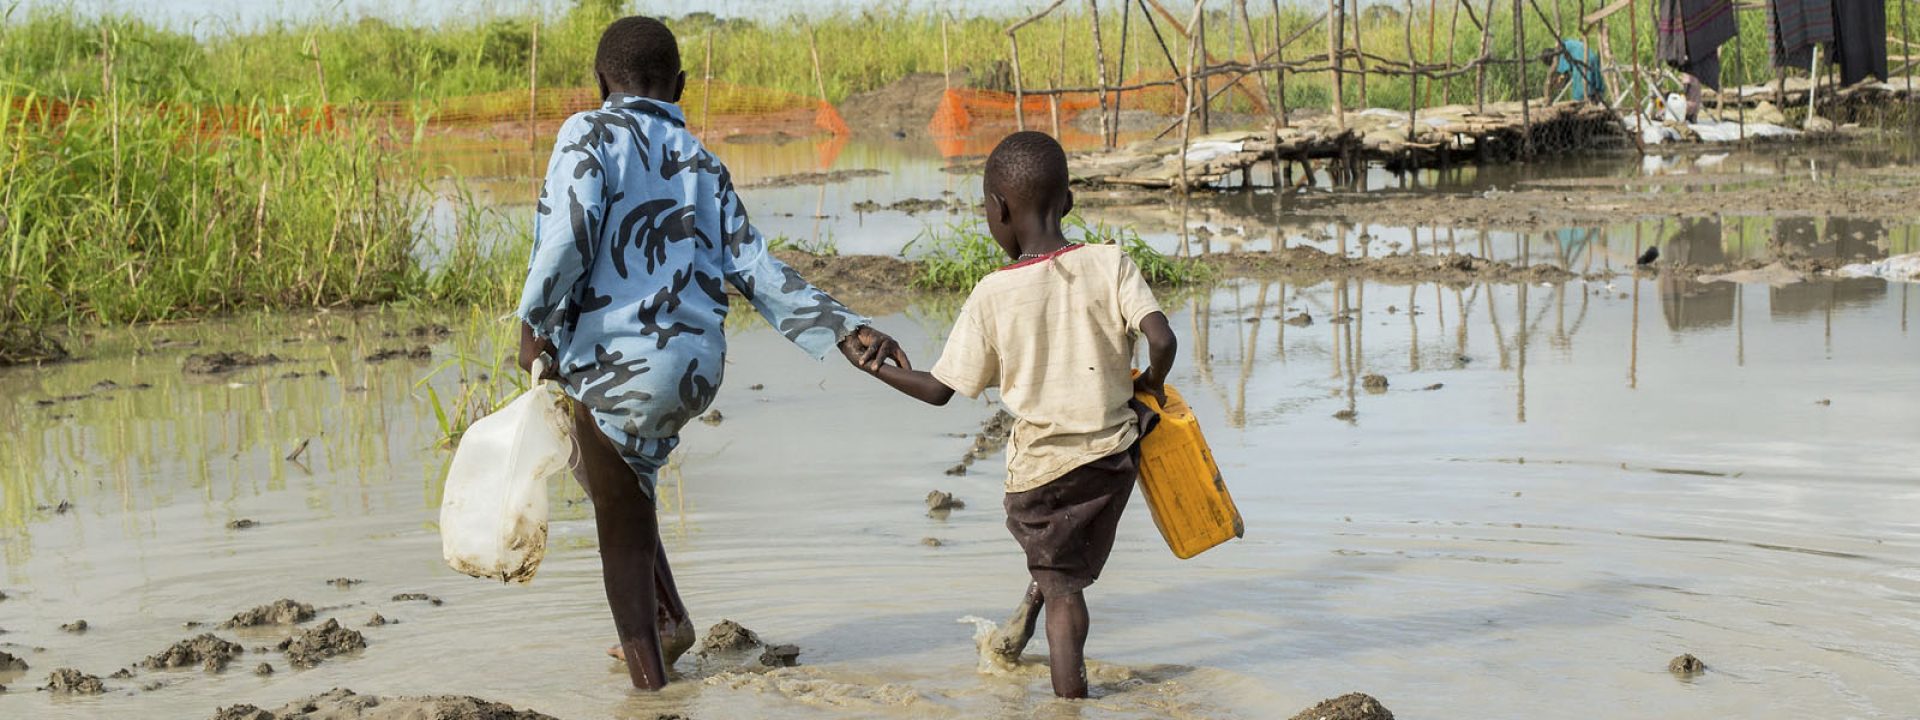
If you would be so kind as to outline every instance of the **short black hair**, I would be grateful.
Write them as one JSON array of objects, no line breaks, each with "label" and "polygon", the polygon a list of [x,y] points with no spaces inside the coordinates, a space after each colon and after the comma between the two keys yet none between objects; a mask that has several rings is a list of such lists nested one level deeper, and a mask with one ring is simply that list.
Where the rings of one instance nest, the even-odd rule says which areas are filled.
[{"label": "short black hair", "polygon": [[672,84],[681,71],[681,60],[676,38],[665,24],[653,17],[631,16],[617,19],[606,28],[598,44],[594,65],[597,72],[604,76],[609,84],[630,89],[649,88]]},{"label": "short black hair", "polygon": [[989,155],[985,169],[985,179],[988,190],[1023,206],[1042,206],[1057,198],[1066,191],[1069,180],[1067,161],[1063,148],[1054,138],[1037,131],[1016,132],[1002,140]]}]

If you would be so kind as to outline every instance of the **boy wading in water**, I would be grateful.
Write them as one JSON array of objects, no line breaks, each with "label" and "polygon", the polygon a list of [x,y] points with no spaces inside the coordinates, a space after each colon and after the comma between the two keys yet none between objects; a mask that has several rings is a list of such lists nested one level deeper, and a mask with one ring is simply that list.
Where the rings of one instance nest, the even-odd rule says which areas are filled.
[{"label": "boy wading in water", "polygon": [[[1005,502],[1008,528],[1025,552],[1032,581],[1012,619],[992,640],[992,651],[1011,659],[1019,657],[1044,611],[1053,689],[1060,697],[1079,698],[1088,695],[1083,655],[1090,619],[1082,591],[1097,579],[1112,549],[1117,524],[1137,477],[1137,442],[1154,418],[1132,400],[1136,389],[1164,398],[1164,380],[1176,356],[1176,339],[1136,264],[1117,246],[1072,244],[1062,234],[1061,220],[1072,208],[1065,154],[1057,142],[1039,132],[1021,132],[1002,140],[987,160],[984,182],[985,207],[990,234],[1014,262],[980,281],[959,313],[942,355],[930,373],[887,365],[843,347],[851,360],[901,392],[935,405],[944,405],[956,391],[972,398],[998,386],[1005,408],[1016,417],[1009,443]],[[1135,380],[1131,368],[1136,333],[1147,338],[1151,366]]]},{"label": "boy wading in water", "polygon": [[864,369],[907,360],[895,342],[772,256],[749,220],[725,167],[687,129],[678,102],[685,82],[676,41],[666,26],[651,18],[629,17],[611,23],[599,42],[595,64],[604,107],[571,116],[560,129],[537,207],[535,244],[517,316],[524,322],[519,356],[524,369],[542,352],[552,357],[549,367],[573,401],[578,478],[592,499],[607,594],[620,643],[608,653],[625,660],[634,686],[654,690],[667,682],[666,669],[694,644],[694,631],[661,545],[654,502],[655,475],[677,443],[679,430],[708,407],[721,384],[727,343],[722,324],[730,309],[725,285],[734,286],[781,334],[818,359],[837,346]]}]

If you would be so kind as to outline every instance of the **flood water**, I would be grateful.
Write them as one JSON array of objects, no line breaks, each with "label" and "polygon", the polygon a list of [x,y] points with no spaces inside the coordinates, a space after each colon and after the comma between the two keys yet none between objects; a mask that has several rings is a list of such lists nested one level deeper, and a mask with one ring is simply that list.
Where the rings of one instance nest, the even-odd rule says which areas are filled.
[{"label": "flood water", "polygon": [[[506,586],[459,576],[441,565],[435,519],[445,461],[429,394],[458,394],[459,359],[493,356],[491,321],[390,313],[276,316],[102,333],[80,363],[0,372],[5,501],[0,648],[32,663],[27,674],[1,677],[0,713],[10,717],[210,717],[216,707],[243,701],[269,707],[335,686],[382,694],[468,693],[565,717],[911,717],[1262,718],[1288,715],[1322,698],[1361,689],[1404,717],[1899,718],[1920,705],[1916,484],[1920,335],[1912,286],[1860,281],[1775,287],[1719,284],[1683,297],[1653,278],[1601,284],[1443,286],[1332,282],[1305,287],[1246,280],[1164,298],[1184,347],[1173,381],[1194,404],[1246,520],[1247,537],[1187,561],[1173,559],[1136,498],[1105,576],[1091,591],[1096,699],[1079,705],[1050,699],[1043,669],[1010,677],[979,674],[967,615],[1002,617],[1024,584],[1021,555],[1003,527],[995,459],[962,478],[944,476],[993,407],[969,401],[932,409],[897,396],[837,361],[816,365],[757,321],[739,323],[718,427],[695,423],[661,492],[664,534],[683,591],[701,627],[728,618],[802,650],[800,667],[755,676],[680,663],[686,679],[657,696],[636,695],[601,650],[612,642],[589,511],[572,483],[555,484],[551,554],[530,586]],[[53,668],[75,667],[103,677],[238,611],[283,597],[306,601],[368,636],[367,650],[294,671],[277,652],[250,652],[226,672],[142,671],[96,698],[59,698],[33,690]],[[879,320],[923,363],[935,358],[953,303],[930,301]],[[209,381],[180,374],[185,352],[233,349],[277,353],[288,362]],[[428,361],[361,362],[372,351],[415,344],[409,329],[434,320],[453,326]],[[944,521],[925,517],[923,496],[935,487],[969,503]],[[1712,668],[1691,682],[1667,674],[1667,659],[1688,651]],[[221,632],[253,649],[280,635]],[[390,600],[406,591],[436,595],[445,605]],[[1361,389],[1368,372],[1391,380],[1384,394]],[[1317,318],[1309,327],[1279,322],[1300,310]],[[92,626],[77,636],[57,627],[82,617]],[[264,659],[281,671],[263,679],[249,670]],[[375,611],[399,624],[360,628]]]}]

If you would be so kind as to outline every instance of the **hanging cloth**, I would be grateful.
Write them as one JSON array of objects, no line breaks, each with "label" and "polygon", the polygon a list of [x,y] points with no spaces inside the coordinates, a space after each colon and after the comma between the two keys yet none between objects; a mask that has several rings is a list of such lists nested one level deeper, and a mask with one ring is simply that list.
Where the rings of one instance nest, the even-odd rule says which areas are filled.
[{"label": "hanging cloth", "polygon": [[1719,47],[1737,35],[1737,23],[1732,0],[1656,0],[1656,56],[1677,69],[1695,77],[1703,84],[1718,90],[1720,86]]},{"label": "hanging cloth", "polygon": [[1835,38],[1834,13],[1832,0],[1768,0],[1768,12],[1773,66],[1781,68],[1807,69],[1811,63],[1811,51],[1816,44],[1833,43]]},{"label": "hanging cloth", "polygon": [[1835,38],[1833,56],[1841,65],[1841,86],[1850,86],[1869,77],[1876,77],[1884,82],[1889,77],[1886,38],[1886,6],[1879,0],[1853,0],[1834,4]]}]

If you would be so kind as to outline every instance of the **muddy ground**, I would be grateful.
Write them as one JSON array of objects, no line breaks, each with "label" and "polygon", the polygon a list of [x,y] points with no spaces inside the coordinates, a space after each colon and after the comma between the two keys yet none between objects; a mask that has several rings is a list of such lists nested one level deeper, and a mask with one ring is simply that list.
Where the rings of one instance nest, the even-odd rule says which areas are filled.
[{"label": "muddy ground", "polygon": [[1526,182],[1514,190],[1469,194],[1378,192],[1344,192],[1301,196],[1294,212],[1307,216],[1357,218],[1384,225],[1488,227],[1502,229],[1530,229],[1609,224],[1641,218],[1736,215],[1783,217],[1848,217],[1879,220],[1907,220],[1914,216],[1914,197],[1920,197],[1920,168],[1889,168],[1833,177],[1815,177],[1808,173],[1645,176],[1569,179]]}]

